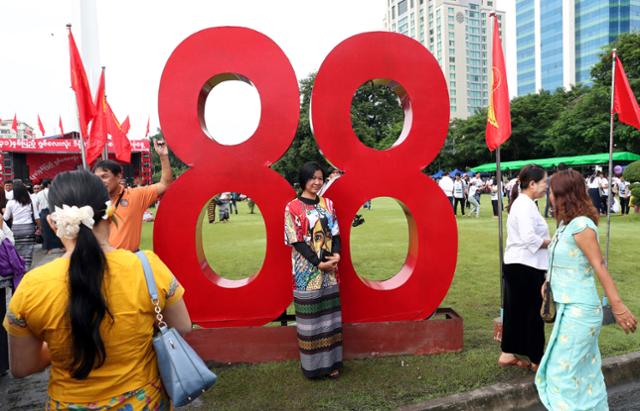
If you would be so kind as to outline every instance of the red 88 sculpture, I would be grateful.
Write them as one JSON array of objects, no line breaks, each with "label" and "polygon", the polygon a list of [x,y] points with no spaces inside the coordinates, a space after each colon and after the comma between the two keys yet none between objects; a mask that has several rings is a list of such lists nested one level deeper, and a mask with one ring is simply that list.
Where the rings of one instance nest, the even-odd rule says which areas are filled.
[{"label": "red 88 sculpture", "polygon": [[[296,194],[283,178],[269,168],[288,148],[294,136],[299,116],[299,94],[295,75],[286,57],[274,42],[262,34],[245,28],[225,27],[204,30],[189,37],[178,46],[167,62],[160,82],[159,113],[163,132],[172,150],[191,168],[174,183],[162,199],[154,229],[154,248],[188,290],[185,297],[193,321],[206,327],[260,325],[277,318],[292,301],[292,287],[290,249],[283,242],[284,206]],[[446,136],[449,114],[446,84],[436,61],[420,44],[404,36],[388,33],[366,33],[349,38],[336,47],[327,57],[317,75],[312,96],[313,130],[323,154],[346,174],[332,186],[329,195],[336,204],[344,243],[341,264],[341,295],[345,322],[360,322],[423,319],[435,310],[444,297],[453,278],[457,249],[457,229],[450,205],[437,185],[420,171],[435,158]],[[252,197],[260,207],[266,224],[267,242],[265,262],[257,274],[245,280],[233,281],[220,277],[208,266],[201,244],[201,209],[213,194],[225,191],[240,191]],[[409,224],[409,251],[404,266],[395,277],[382,282],[360,280],[352,266],[349,249],[349,226],[358,208],[366,200],[378,196],[390,196],[402,201]],[[349,113],[353,94],[363,82],[379,78],[392,80],[402,85],[406,127],[392,149],[378,151],[362,145],[352,131]],[[218,82],[237,77],[254,84],[260,95],[262,113],[258,129],[248,141],[234,146],[224,146],[208,137],[204,120],[204,103],[209,92]]]},{"label": "red 88 sculpture", "polygon": [[[185,299],[194,322],[207,327],[253,325],[261,325],[279,316],[290,303],[292,285],[289,249],[283,243],[283,214],[286,203],[296,194],[284,178],[268,167],[288,149],[295,134],[299,115],[299,91],[295,74],[285,54],[271,39],[256,31],[237,27],[221,27],[202,30],[188,37],[174,51],[166,63],[161,79],[159,93],[159,113],[162,130],[171,150],[191,168],[176,180],[161,200],[154,229],[154,248],[179,279],[187,291]],[[258,273],[244,280],[233,281],[220,277],[207,264],[201,241],[202,207],[217,193],[227,191],[241,192],[250,196],[259,206],[265,222],[267,242],[265,260]],[[255,133],[245,142],[232,146],[222,145],[208,136],[204,119],[204,105],[207,95],[216,84],[229,79],[240,79],[253,84],[260,95],[261,117]]]},{"label": "red 88 sculpture", "polygon": [[[402,204],[409,225],[409,247],[406,260],[399,273],[385,281],[367,281],[358,277],[352,263],[349,247],[344,247],[340,266],[343,318],[345,322],[360,322],[421,320],[433,313],[446,295],[454,275],[457,251],[457,227],[450,203],[435,182],[421,172],[437,155],[446,138],[449,118],[449,100],[445,79],[434,57],[419,43],[403,35],[384,32],[373,32],[355,35],[336,46],[325,59],[316,77],[312,94],[311,112],[313,132],[323,155],[346,174],[333,184],[327,194],[336,204],[343,243],[349,245],[351,222],[360,207],[367,200],[381,196],[392,196]],[[350,112],[353,95],[364,82],[380,79],[392,87],[401,98],[405,115],[404,127],[398,141],[388,150],[376,150],[361,143],[352,128]]]}]

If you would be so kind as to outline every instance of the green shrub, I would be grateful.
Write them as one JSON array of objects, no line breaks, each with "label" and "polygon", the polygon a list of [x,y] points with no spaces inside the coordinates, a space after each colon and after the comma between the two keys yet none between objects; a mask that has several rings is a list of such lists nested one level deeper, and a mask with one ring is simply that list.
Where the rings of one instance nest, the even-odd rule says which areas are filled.
[{"label": "green shrub", "polygon": [[623,173],[624,179],[630,182],[640,182],[640,160],[638,160],[628,165],[625,169]]},{"label": "green shrub", "polygon": [[640,205],[640,184],[633,184],[636,186],[631,189],[631,196],[632,194],[630,206]]}]

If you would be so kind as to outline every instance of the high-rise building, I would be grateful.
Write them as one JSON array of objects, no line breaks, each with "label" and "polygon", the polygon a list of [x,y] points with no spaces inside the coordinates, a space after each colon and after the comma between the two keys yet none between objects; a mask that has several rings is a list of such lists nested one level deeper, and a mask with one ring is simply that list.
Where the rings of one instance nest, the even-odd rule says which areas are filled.
[{"label": "high-rise building", "polygon": [[578,83],[591,84],[590,71],[592,66],[597,63],[603,47],[615,40],[621,33],[640,30],[640,0],[516,0],[517,65],[518,75],[518,96],[542,90],[554,90],[559,87],[567,88]]},{"label": "high-rise building", "polygon": [[447,80],[449,88],[451,118],[466,118],[480,109],[488,106],[492,43],[492,25],[489,13],[496,12],[500,22],[500,31],[504,32],[504,13],[495,10],[495,0],[387,0],[387,12],[385,18],[386,29],[412,37],[427,47],[436,58]]}]

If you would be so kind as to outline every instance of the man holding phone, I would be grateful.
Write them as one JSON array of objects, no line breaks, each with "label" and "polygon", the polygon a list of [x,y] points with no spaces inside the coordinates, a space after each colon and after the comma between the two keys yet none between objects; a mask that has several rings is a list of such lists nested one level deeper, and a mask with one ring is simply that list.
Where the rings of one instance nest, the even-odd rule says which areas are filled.
[{"label": "man holding phone", "polygon": [[115,217],[116,223],[111,225],[109,242],[113,247],[137,251],[140,245],[143,214],[168,188],[173,181],[173,177],[168,154],[168,149],[165,142],[161,140],[154,140],[154,148],[159,157],[161,165],[161,178],[159,182],[151,185],[131,188],[125,188],[121,183],[123,172],[121,165],[113,160],[102,160],[95,165],[94,172],[102,181],[109,193],[111,203],[115,208]]}]

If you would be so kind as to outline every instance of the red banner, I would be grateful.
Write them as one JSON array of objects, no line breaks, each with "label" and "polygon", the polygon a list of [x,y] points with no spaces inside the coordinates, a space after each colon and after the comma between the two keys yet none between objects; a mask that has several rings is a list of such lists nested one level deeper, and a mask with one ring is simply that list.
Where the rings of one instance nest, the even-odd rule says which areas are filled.
[{"label": "red banner", "polygon": [[46,178],[52,179],[59,173],[65,171],[73,170],[82,165],[81,157],[75,154],[67,155],[58,155],[58,156],[47,154],[32,154],[27,157],[27,165],[30,173],[29,178],[32,182],[39,182]]},{"label": "red banner", "polygon": [[[28,139],[0,138],[0,151],[6,152],[47,153],[80,153],[80,145],[78,139]],[[142,152],[149,151],[149,141],[145,139],[143,140],[130,140],[132,152]],[[114,153],[114,146],[112,141],[108,141],[108,148],[110,153]]]}]

